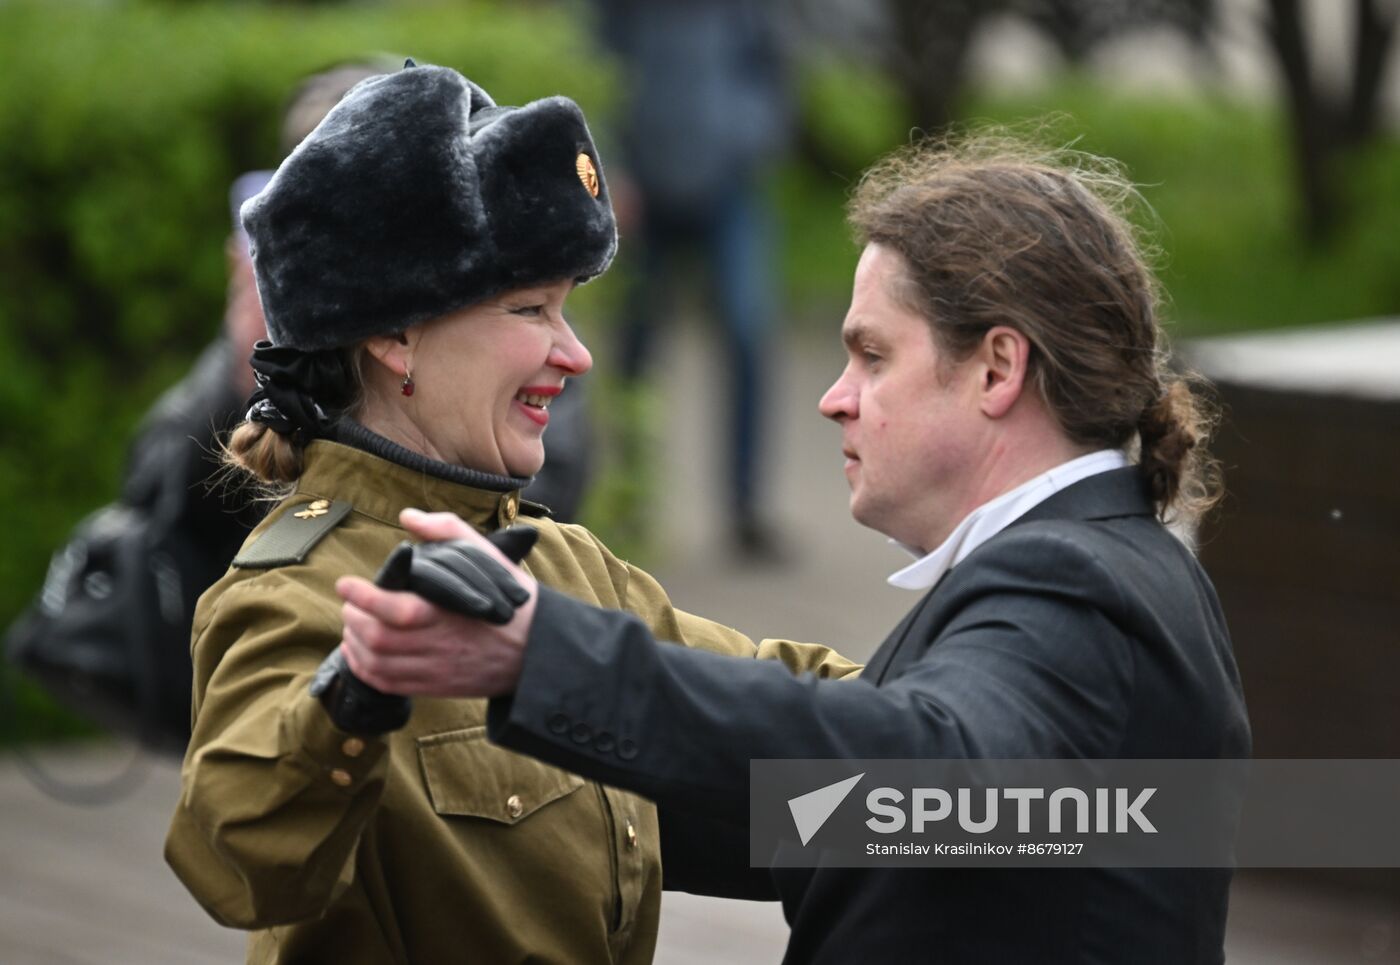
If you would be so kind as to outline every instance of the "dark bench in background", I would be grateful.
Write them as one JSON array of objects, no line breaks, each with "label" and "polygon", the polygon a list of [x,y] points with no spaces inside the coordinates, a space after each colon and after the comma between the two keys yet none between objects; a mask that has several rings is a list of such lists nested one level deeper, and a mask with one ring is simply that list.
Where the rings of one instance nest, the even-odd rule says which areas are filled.
[{"label": "dark bench in background", "polygon": [[[1223,463],[1227,498],[1200,533],[1199,556],[1217,586],[1238,658],[1254,736],[1256,758],[1400,758],[1400,320],[1200,340],[1184,347],[1186,361],[1216,384],[1225,415],[1214,448]],[[1256,872],[1297,882],[1400,897],[1400,869]]]},{"label": "dark bench in background", "polygon": [[1400,320],[1202,340],[1189,345],[1189,362],[1216,383],[1226,414],[1214,448],[1224,464],[1228,500],[1201,533],[1200,556],[1218,589],[1232,633],[1250,711],[1257,757],[1400,757]]}]

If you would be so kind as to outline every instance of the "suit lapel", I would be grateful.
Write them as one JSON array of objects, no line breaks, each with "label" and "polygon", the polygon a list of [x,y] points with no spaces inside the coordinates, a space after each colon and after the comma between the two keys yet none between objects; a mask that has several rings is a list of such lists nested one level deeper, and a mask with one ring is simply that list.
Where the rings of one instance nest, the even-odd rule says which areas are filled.
[{"label": "suit lapel", "polygon": [[[1009,524],[1008,528],[1030,521],[1049,519],[1099,519],[1131,515],[1152,515],[1153,507],[1137,467],[1130,466],[1088,477],[1054,494]],[[861,677],[878,685],[902,668],[904,662],[898,659],[910,638],[925,635],[916,632],[931,609],[931,600],[954,570],[950,569],[905,616],[872,656]],[[957,566],[975,560],[975,552]]]},{"label": "suit lapel", "polygon": [[946,577],[946,573],[907,614],[876,650],[861,676],[865,679],[870,680],[878,686],[883,682],[898,652],[918,622],[920,617],[928,610],[932,597]]}]

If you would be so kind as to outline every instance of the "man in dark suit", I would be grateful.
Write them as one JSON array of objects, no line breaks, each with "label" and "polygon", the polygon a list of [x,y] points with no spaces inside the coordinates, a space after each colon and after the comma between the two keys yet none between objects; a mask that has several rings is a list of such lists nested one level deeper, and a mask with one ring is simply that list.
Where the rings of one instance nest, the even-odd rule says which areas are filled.
[{"label": "man in dark suit", "polygon": [[[579,604],[511,570],[531,596],[504,627],[479,623],[358,581],[343,581],[346,656],[361,679],[390,692],[489,696],[492,740],[606,783],[642,792],[662,805],[665,855],[668,886],[737,896],[777,892],[792,928],[789,962],[1215,963],[1222,961],[1229,873],[1220,869],[779,869],[762,878],[726,860],[715,819],[741,829],[748,815],[751,758],[1236,758],[1249,756],[1249,728],[1226,627],[1211,585],[1187,547],[1163,526],[1164,517],[1188,523],[1214,499],[1200,403],[1164,363],[1151,279],[1125,221],[1105,199],[1127,183],[1091,158],[1051,159],[973,145],[955,152],[913,148],[865,176],[850,212],[864,248],[843,330],[848,366],[819,404],[840,425],[854,518],[906,545],[917,559],[890,582],[927,593],[880,647],[859,681],[794,678],[780,667],[657,645],[639,620]],[[403,522],[419,537],[484,543],[453,517],[408,515]]]}]

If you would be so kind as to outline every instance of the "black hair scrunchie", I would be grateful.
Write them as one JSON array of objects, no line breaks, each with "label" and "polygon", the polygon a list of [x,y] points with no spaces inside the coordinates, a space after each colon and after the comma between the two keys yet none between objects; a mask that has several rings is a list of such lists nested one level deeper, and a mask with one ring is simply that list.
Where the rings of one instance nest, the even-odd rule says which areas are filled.
[{"label": "black hair scrunchie", "polygon": [[262,340],[255,344],[250,360],[258,387],[248,400],[247,420],[261,423],[302,445],[323,434],[332,420],[317,399],[323,400],[334,409],[347,403],[352,383],[341,350],[308,352]]}]

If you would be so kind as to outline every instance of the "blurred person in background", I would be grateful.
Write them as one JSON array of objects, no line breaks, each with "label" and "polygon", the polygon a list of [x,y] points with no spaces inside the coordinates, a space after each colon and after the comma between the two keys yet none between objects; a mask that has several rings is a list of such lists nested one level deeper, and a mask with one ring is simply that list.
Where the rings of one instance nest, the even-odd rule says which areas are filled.
[{"label": "blurred person in background", "polygon": [[[657,636],[730,655],[775,658],[793,669],[840,676],[857,668],[824,649],[767,640],[758,647],[735,630],[677,611],[650,576],[615,557],[585,528],[559,525],[520,494],[545,461],[544,433],[562,386],[589,371],[592,359],[562,315],[570,291],[607,269],[618,243],[606,180],[582,113],[568,98],[552,97],[517,108],[501,106],[455,70],[409,64],[401,71],[363,81],[341,100],[243,211],[269,335],[252,353],[259,386],[246,420],[231,435],[225,458],[282,497],[245,543],[227,574],[201,598],[194,622],[194,726],[165,854],[181,881],[217,921],[250,931],[249,962],[649,962],[658,930],[663,827],[649,802],[499,749],[485,741],[485,701],[425,698],[414,705],[364,686],[342,659],[338,577],[371,575],[407,534],[399,515],[410,506],[455,512],[519,555],[538,536],[529,566],[539,579],[583,600],[636,613]],[[490,560],[467,553],[440,557],[406,575],[412,586],[490,570]],[[515,601],[485,593],[458,595],[467,610],[507,619]],[[627,734],[575,732],[575,738],[623,755],[635,752]]]},{"label": "blurred person in background", "polygon": [[625,101],[618,133],[624,174],[617,189],[619,213],[636,273],[619,336],[620,375],[635,382],[648,374],[657,335],[674,313],[669,304],[684,254],[699,254],[713,309],[721,322],[727,349],[723,394],[727,417],[719,429],[727,449],[726,507],[734,548],[751,559],[774,560],[784,555],[762,493],[766,405],[777,376],[770,356],[773,331],[778,322],[773,263],[773,219],[760,182],[765,169],[787,146],[792,112],[786,62],[770,8],[740,0],[684,0],[671,4],[642,0],[595,0],[601,37],[622,62]]},{"label": "blurred person in background", "polygon": [[[1083,154],[1048,155],[992,138],[945,150],[914,145],[867,172],[851,202],[850,219],[863,248],[843,329],[847,366],[818,405],[840,428],[853,517],[905,546],[915,559],[888,581],[922,594],[855,681],[801,680],[774,667],[656,644],[655,631],[627,613],[593,607],[542,586],[518,567],[496,589],[526,597],[508,624],[486,623],[359,579],[341,580],[346,657],[367,682],[390,693],[492,697],[487,734],[502,746],[650,798],[669,814],[702,814],[729,822],[747,842],[751,761],[777,759],[1241,759],[1250,754],[1250,730],[1230,639],[1213,586],[1187,546],[1166,529],[1164,519],[1189,524],[1218,499],[1219,482],[1206,449],[1211,413],[1168,363],[1154,280],[1120,206],[1133,190],[1117,168]],[[947,962],[1216,964],[1223,962],[1229,868],[913,868],[885,867],[774,868],[767,882],[792,927],[786,963]],[[473,548],[511,566],[459,520],[442,513],[413,520],[427,546]],[[755,873],[742,863],[723,870],[716,847],[712,894],[753,895]],[[598,732],[632,736],[627,755],[573,737]]]}]

